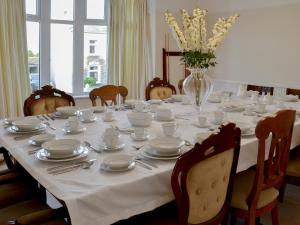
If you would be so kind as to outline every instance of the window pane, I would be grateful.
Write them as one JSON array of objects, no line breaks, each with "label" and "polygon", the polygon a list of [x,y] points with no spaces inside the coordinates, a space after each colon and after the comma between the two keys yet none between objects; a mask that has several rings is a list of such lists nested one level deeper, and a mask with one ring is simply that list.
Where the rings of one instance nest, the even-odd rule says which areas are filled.
[{"label": "window pane", "polygon": [[37,5],[36,0],[26,0],[26,14],[30,14],[34,15],[38,14],[36,13]]},{"label": "window pane", "polygon": [[87,0],[87,19],[104,19],[104,13],[105,1],[103,0]]},{"label": "window pane", "polygon": [[84,87],[84,91],[87,92],[96,87],[102,86],[102,85],[107,83],[106,66],[106,50],[107,42],[106,44],[107,36],[107,30],[106,26],[85,26],[84,29]]},{"label": "window pane", "polygon": [[37,22],[27,22],[27,36],[28,56],[28,62],[31,87],[33,91],[39,89],[40,85],[39,63],[39,23]]},{"label": "window pane", "polygon": [[73,91],[72,82],[73,84],[73,29],[73,25],[61,24],[51,24],[51,81],[57,88],[67,92],[72,93]]},{"label": "window pane", "polygon": [[73,20],[73,0],[51,0],[51,19],[64,20]]}]

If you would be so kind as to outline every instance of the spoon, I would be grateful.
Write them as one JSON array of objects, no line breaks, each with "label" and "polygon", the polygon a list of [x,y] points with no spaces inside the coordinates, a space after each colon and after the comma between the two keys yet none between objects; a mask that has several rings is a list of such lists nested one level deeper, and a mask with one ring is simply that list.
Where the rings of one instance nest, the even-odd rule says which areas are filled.
[{"label": "spoon", "polygon": [[100,151],[94,148],[89,142],[85,141],[83,143],[86,147],[91,149],[95,151],[96,152],[100,152]]},{"label": "spoon", "polygon": [[85,161],[81,163],[82,164],[72,166],[67,168],[59,169],[54,171],[50,171],[49,174],[56,175],[72,171],[73,170],[78,168],[85,169],[89,169],[94,163],[94,161]]}]

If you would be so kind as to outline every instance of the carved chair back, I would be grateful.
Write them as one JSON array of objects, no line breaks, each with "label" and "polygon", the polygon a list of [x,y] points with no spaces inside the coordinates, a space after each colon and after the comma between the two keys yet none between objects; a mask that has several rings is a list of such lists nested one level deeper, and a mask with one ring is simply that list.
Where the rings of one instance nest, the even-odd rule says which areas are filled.
[{"label": "carved chair back", "polygon": [[172,174],[171,182],[178,210],[179,220],[180,225],[196,224],[207,225],[212,225],[223,224],[229,214],[233,180],[236,171],[240,148],[240,129],[234,126],[236,125],[231,123],[221,127],[219,133],[212,135],[202,142],[202,144],[196,143],[193,149],[182,155],[177,161]]},{"label": "carved chair back", "polygon": [[25,100],[23,109],[24,113],[25,116],[29,116],[43,114],[51,113],[55,112],[57,107],[64,106],[75,106],[75,102],[73,97],[65,92],[55,88],[49,85],[45,85],[47,86],[44,86],[39,90],[34,91],[29,97]]},{"label": "carved chair back", "polygon": [[270,93],[270,95],[273,95],[274,89],[274,87],[267,87],[261,86],[251,85],[247,85],[247,91],[251,90],[254,91],[258,91],[261,96],[264,92],[264,94]]},{"label": "carved chair back", "polygon": [[[283,184],[287,165],[288,161],[292,135],[295,118],[295,110],[282,110],[277,113],[275,117],[268,117],[258,123],[255,130],[256,137],[258,138],[258,153],[256,169],[256,174],[253,186],[249,196],[248,197],[247,202],[249,206],[249,209],[256,208],[256,203],[258,202],[260,195],[262,191],[273,187],[279,190]],[[269,150],[268,156],[265,162],[266,150]]]},{"label": "carved chair back", "polygon": [[[120,94],[122,98],[122,103],[125,103],[126,98],[128,94],[128,91],[126,87],[122,86],[108,85],[104,85],[106,86],[101,86],[103,87],[93,89],[89,94],[89,96],[93,106],[96,106],[96,100],[99,96],[101,103],[102,106],[107,105],[105,106],[112,105],[116,105],[117,103],[117,98],[118,94]],[[110,104],[109,102],[110,100]]]},{"label": "carved chair back", "polygon": [[146,90],[146,100],[155,99],[164,99],[169,98],[173,95],[171,94],[176,94],[176,90],[174,86],[167,82],[163,80],[162,80],[158,77],[156,77],[147,85]]}]

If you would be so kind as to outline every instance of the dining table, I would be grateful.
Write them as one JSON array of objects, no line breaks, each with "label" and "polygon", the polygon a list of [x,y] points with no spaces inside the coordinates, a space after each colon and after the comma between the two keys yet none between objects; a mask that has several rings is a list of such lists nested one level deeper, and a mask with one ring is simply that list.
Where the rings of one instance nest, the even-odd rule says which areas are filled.
[{"label": "dining table", "polygon": [[[132,129],[126,114],[133,109],[115,110],[111,107],[115,119],[110,122],[103,121],[103,113],[95,113],[97,119],[90,123],[82,123],[86,130],[76,134],[66,134],[64,130],[66,119],[57,118],[45,120],[53,129],[46,127],[46,132],[55,135],[57,139],[66,138],[75,139],[83,143],[87,141],[91,146],[99,151],[90,150],[85,160],[95,159],[93,165],[87,169],[77,168],[68,172],[55,175],[49,173],[47,169],[61,164],[38,160],[36,155],[28,153],[36,148],[29,143],[29,138],[22,138],[15,140],[17,135],[8,132],[8,128],[1,119],[0,136],[0,146],[4,146],[20,165],[56,198],[64,202],[67,208],[73,225],[107,225],[154,209],[172,201],[174,197],[171,186],[171,176],[176,160],[168,160],[146,159],[154,166],[149,169],[138,163],[130,170],[119,172],[110,172],[101,169],[101,163],[105,157],[122,153],[141,157],[140,153],[148,146],[152,139],[164,136],[162,126],[165,121],[159,121],[154,118],[150,126],[146,128],[150,139],[143,141],[134,141],[129,132],[120,132],[122,141],[126,146],[119,151],[102,151],[98,148],[103,142],[102,137],[103,133],[107,128],[114,127],[120,130]],[[213,124],[215,110],[223,110],[224,104],[208,102],[202,106],[202,111],[197,111],[193,105],[170,101],[164,101],[157,106],[172,109],[177,128],[175,136],[185,141],[184,152],[189,150],[194,146],[196,135],[203,133],[209,134],[217,131],[217,125]],[[254,132],[257,122],[267,116],[273,115],[277,111],[285,108],[300,109],[299,101],[295,102],[285,102],[279,106],[275,103],[266,106],[267,112],[263,114],[256,113],[250,116],[245,115],[242,110],[233,110],[225,111],[225,117],[224,122],[232,122],[236,123],[245,122],[252,125],[253,135],[242,136],[237,172],[244,171],[256,164],[257,158],[258,142]],[[300,121],[296,119],[294,127],[291,148],[300,144]],[[256,104],[249,99],[233,98],[226,103],[237,102],[246,107]],[[210,126],[203,128],[198,127],[198,114],[206,117]],[[266,156],[269,150],[266,146]]]}]

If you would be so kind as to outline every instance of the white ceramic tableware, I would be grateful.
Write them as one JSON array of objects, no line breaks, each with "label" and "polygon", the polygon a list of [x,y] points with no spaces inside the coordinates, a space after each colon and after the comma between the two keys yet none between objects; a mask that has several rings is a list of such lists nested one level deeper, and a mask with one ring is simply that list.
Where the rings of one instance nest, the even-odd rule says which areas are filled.
[{"label": "white ceramic tableware", "polygon": [[75,150],[79,148],[81,143],[80,142],[80,141],[73,139],[57,139],[59,140],[54,140],[46,142],[42,144],[42,148],[46,150],[51,154],[56,155],[69,155],[73,153],[74,151]]},{"label": "white ceramic tableware", "polygon": [[52,154],[49,158],[49,154],[47,150],[42,149],[36,152],[35,157],[39,160],[47,162],[56,163],[65,162],[82,159],[86,157],[89,153],[89,149],[85,148],[80,149],[79,147],[77,154],[75,151],[75,153],[72,157],[71,153],[67,158],[66,155],[61,155],[60,157],[56,155],[56,157]]},{"label": "white ceramic tableware", "polygon": [[265,113],[266,111],[266,103],[258,102],[257,101],[256,108],[256,112],[259,113]]},{"label": "white ceramic tableware", "polygon": [[127,116],[129,122],[132,126],[143,127],[147,127],[151,125],[153,118],[151,114],[150,113],[140,112],[129,112],[128,111]]},{"label": "white ceramic tableware", "polygon": [[207,124],[207,118],[204,116],[198,116],[198,124],[201,128],[201,126],[206,126]]},{"label": "white ceramic tableware", "polygon": [[76,113],[79,109],[78,107],[74,106],[64,106],[56,108],[56,111],[63,115],[65,115],[72,116],[76,114]]},{"label": "white ceramic tableware", "polygon": [[102,164],[107,167],[111,169],[116,170],[127,169],[134,161],[134,156],[126,154],[116,154],[118,155],[113,155],[105,157],[102,161]]},{"label": "white ceramic tableware", "polygon": [[161,120],[171,120],[173,117],[173,113],[171,109],[159,107],[156,110],[156,119]]},{"label": "white ceramic tableware", "polygon": [[244,113],[244,115],[249,116],[255,116],[256,114],[254,111],[254,109],[251,105],[250,107],[246,107]]},{"label": "white ceramic tableware", "polygon": [[257,91],[252,91],[251,94],[251,100],[255,102],[258,101],[259,92]]},{"label": "white ceramic tableware", "polygon": [[101,113],[105,111],[106,111],[106,107],[104,106],[95,106],[90,108],[92,109],[94,113]]},{"label": "white ceramic tableware", "polygon": [[185,95],[177,94],[179,95],[172,95],[172,97],[171,97],[173,101],[178,102],[182,102]]},{"label": "white ceramic tableware", "polygon": [[173,122],[169,122],[167,123],[163,123],[162,126],[163,131],[166,136],[172,136],[174,135],[176,131],[178,126],[177,127],[177,123]]},{"label": "white ceramic tableware", "polygon": [[154,104],[152,104],[149,106],[150,110],[151,113],[155,113],[158,107],[158,105]]},{"label": "white ceramic tableware", "polygon": [[83,109],[85,110],[81,110],[83,120],[86,121],[90,121],[94,119],[95,117],[94,110],[92,109]]},{"label": "white ceramic tableware", "polygon": [[103,120],[106,122],[110,122],[114,120],[114,113],[111,111],[106,111],[105,113],[104,111]]},{"label": "white ceramic tableware", "polygon": [[242,122],[238,121],[240,122],[236,122],[236,126],[240,128],[241,132],[241,134],[245,134],[250,132],[248,131],[250,131],[252,126],[251,125],[250,123]]},{"label": "white ceramic tableware", "polygon": [[174,137],[157,137],[159,138],[155,138],[150,141],[149,142],[149,146],[154,149],[155,149],[157,153],[166,155],[169,154],[173,154],[179,151],[179,149],[186,143],[182,139]]},{"label": "white ceramic tableware", "polygon": [[247,85],[243,84],[241,84],[240,86],[239,84],[238,93],[237,91],[237,96],[241,98],[245,98],[247,95]]},{"label": "white ceramic tableware", "polygon": [[269,93],[263,97],[263,102],[269,105],[271,105],[273,102],[273,96],[269,95],[271,94]]},{"label": "white ceramic tableware", "polygon": [[285,108],[285,105],[283,101],[279,101],[277,105],[277,108]]},{"label": "white ceramic tableware", "polygon": [[134,134],[137,139],[141,139],[145,137],[146,133],[146,129],[142,127],[138,127],[134,129]]},{"label": "white ceramic tableware", "polygon": [[67,130],[71,131],[72,132],[77,131],[80,127],[81,124],[79,118],[76,116],[73,116],[69,117],[67,122],[66,125]]},{"label": "white ceramic tableware", "polygon": [[146,108],[146,104],[140,101],[141,102],[136,103],[135,106],[135,110],[138,112],[143,112]]},{"label": "white ceramic tableware", "polygon": [[26,118],[14,121],[14,122],[11,123],[16,127],[18,131],[29,131],[34,130],[39,128],[41,124],[41,121],[38,119],[32,117],[30,118]]},{"label": "white ceramic tableware", "polygon": [[38,145],[38,146],[44,143],[45,142],[50,141],[54,139],[55,139],[56,136],[54,134],[44,133],[46,134],[41,134],[33,136],[29,139],[29,143],[33,144],[34,145]]},{"label": "white ceramic tableware", "polygon": [[281,97],[281,100],[288,102],[294,102],[298,101],[298,96],[294,95],[285,95]]},{"label": "white ceramic tableware", "polygon": [[119,132],[116,129],[112,128],[107,128],[104,132],[102,136],[102,141],[106,144],[104,145],[108,148],[112,148],[112,149],[116,147],[117,146],[119,142],[120,136]]},{"label": "white ceramic tableware", "polygon": [[213,116],[214,114],[214,120],[213,122],[218,125],[222,124],[224,120],[225,114],[224,112],[217,110],[219,111],[214,111]]},{"label": "white ceramic tableware", "polygon": [[188,96],[186,95],[183,96],[182,104],[185,105],[190,105],[191,103],[191,102]]},{"label": "white ceramic tableware", "polygon": [[153,99],[146,101],[150,104],[162,104],[163,101],[160,99]]}]

